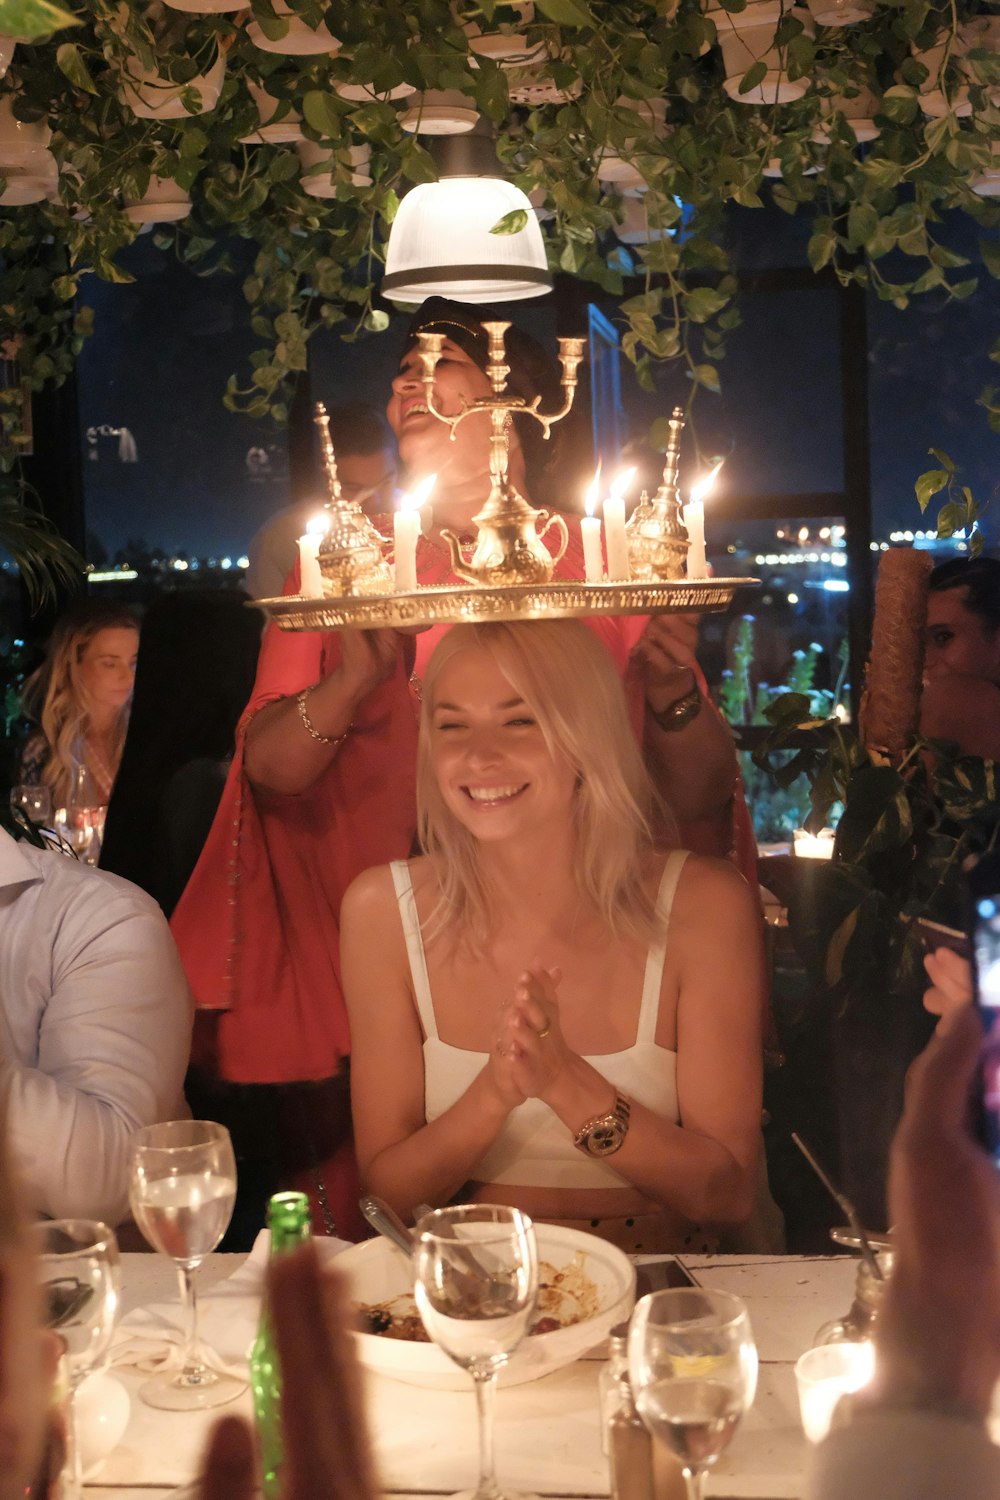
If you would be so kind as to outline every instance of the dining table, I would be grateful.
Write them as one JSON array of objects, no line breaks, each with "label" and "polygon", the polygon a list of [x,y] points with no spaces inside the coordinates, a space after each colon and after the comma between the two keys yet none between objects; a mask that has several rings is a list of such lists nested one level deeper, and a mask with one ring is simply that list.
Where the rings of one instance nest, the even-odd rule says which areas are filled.
[{"label": "dining table", "polygon": [[[802,1495],[808,1447],[799,1420],[794,1365],[824,1323],[845,1314],[852,1300],[857,1261],[849,1256],[769,1256],[680,1256],[698,1284],[739,1294],[748,1306],[760,1362],[756,1399],[727,1451],[709,1475],[706,1493],[715,1500],[795,1500]],[[499,1482],[516,1491],[563,1500],[600,1500],[609,1495],[608,1463],[602,1451],[597,1382],[605,1352],[600,1349],[543,1379],[499,1389],[496,1412],[496,1451]],[[471,1385],[468,1393],[411,1386],[365,1371],[367,1406],[380,1482],[385,1494],[429,1500],[473,1487],[477,1470],[475,1403]],[[208,1434],[220,1410],[251,1415],[249,1391],[216,1412],[166,1412],[143,1404],[137,1393],[144,1377],[133,1367],[116,1367],[111,1374],[129,1390],[132,1411],[122,1439],[86,1484],[87,1500],[195,1500],[194,1480]],[[176,1296],[175,1268],[161,1255],[135,1253],[122,1256],[122,1314]],[[214,1287],[240,1269],[244,1256],[209,1256],[197,1276],[207,1306]]]}]

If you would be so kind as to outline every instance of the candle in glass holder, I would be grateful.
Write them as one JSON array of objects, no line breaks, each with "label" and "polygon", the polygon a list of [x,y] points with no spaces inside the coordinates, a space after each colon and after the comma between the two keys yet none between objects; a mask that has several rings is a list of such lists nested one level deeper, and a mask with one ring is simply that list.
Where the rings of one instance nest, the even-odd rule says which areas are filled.
[{"label": "candle in glass holder", "polygon": [[822,859],[829,860],[833,858],[835,843],[835,831],[830,828],[825,828],[815,835],[803,829],[794,829],[793,834],[793,853],[799,858]]},{"label": "candle in glass holder", "polygon": [[298,539],[298,546],[300,577],[300,594],[305,598],[321,598],[323,594],[323,584],[318,557],[321,540],[328,530],[328,519],[324,514],[318,514],[307,523],[306,533]]},{"label": "candle in glass holder", "polygon": [[856,1342],[842,1342],[818,1346],[806,1352],[796,1363],[795,1370],[802,1425],[807,1438],[813,1443],[821,1443],[829,1431],[836,1406],[843,1396],[856,1393],[868,1385],[873,1375],[875,1362],[874,1347],[869,1339]]},{"label": "candle in glass holder", "polygon": [[683,508],[683,520],[689,536],[689,548],[687,556],[687,577],[692,578],[703,578],[707,576],[707,563],[705,541],[704,510],[704,499],[713,486],[722,464],[721,459],[703,480],[699,481],[692,490],[688,502]]},{"label": "candle in glass holder", "polygon": [[612,484],[610,493],[603,505],[603,509],[608,578],[613,581],[628,580],[630,576],[625,520],[624,494],[636,471],[634,467],[619,473]]},{"label": "candle in glass holder", "polygon": [[430,474],[411,491],[403,494],[394,515],[394,561],[395,577],[394,584],[396,592],[413,592],[418,586],[416,566],[416,547],[421,528],[420,509],[429,496],[436,481],[436,474]]},{"label": "candle in glass holder", "polygon": [[586,496],[585,505],[586,514],[581,520],[581,530],[584,554],[585,580],[590,583],[602,582],[604,574],[601,541],[601,521],[595,513],[597,507],[601,466],[599,461],[594,478]]}]

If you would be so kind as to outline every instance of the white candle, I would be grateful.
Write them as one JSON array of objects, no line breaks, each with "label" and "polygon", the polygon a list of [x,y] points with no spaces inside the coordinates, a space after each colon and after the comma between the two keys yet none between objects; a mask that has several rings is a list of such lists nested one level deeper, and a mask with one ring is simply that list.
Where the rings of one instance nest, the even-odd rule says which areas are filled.
[{"label": "white candle", "polygon": [[603,508],[608,577],[612,580],[628,580],[630,576],[625,520],[624,493],[636,471],[632,468],[619,474],[613,482],[609,496],[604,502]]},{"label": "white candle", "polygon": [[830,1428],[835,1408],[842,1397],[856,1392],[868,1385],[874,1372],[875,1357],[873,1344],[868,1339],[856,1343],[848,1342],[819,1346],[808,1351],[797,1362],[795,1368],[802,1425],[808,1440],[814,1443],[822,1442]]},{"label": "white candle", "polygon": [[437,477],[433,474],[426,478],[410,492],[403,494],[394,516],[394,546],[395,590],[399,592],[414,592],[418,586],[416,566],[416,547],[421,528],[420,508],[429,496]]},{"label": "white candle", "polygon": [[834,829],[826,828],[814,835],[803,829],[794,829],[793,834],[793,853],[800,858],[823,859],[829,860],[833,858],[836,835]]},{"label": "white candle", "polygon": [[306,533],[298,539],[300,578],[300,594],[305,598],[311,599],[324,597],[323,582],[318,560],[319,546],[328,529],[328,519],[322,515],[316,515],[307,524]]},{"label": "white candle", "polygon": [[581,520],[581,530],[584,554],[585,580],[590,583],[599,583],[603,581],[604,573],[601,543],[601,521],[595,514],[598,496],[601,467],[600,462],[585,501],[586,514]]},{"label": "white candle", "polygon": [[703,578],[707,576],[707,563],[705,541],[704,508],[704,497],[711,489],[722,465],[721,459],[705,478],[692,489],[688,502],[683,508],[683,518],[690,542],[687,558],[687,577],[692,578]]}]

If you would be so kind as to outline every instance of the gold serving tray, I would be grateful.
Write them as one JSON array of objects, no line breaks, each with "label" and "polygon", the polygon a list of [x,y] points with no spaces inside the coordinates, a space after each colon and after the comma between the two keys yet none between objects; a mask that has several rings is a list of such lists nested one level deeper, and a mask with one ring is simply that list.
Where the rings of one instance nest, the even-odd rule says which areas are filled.
[{"label": "gold serving tray", "polygon": [[422,587],[412,592],[310,599],[292,595],[254,601],[281,629],[293,631],[414,627],[484,621],[522,621],[532,619],[722,611],[728,607],[738,589],[760,587],[759,578],[711,578],[707,579],[599,584],[565,581],[533,586]]}]

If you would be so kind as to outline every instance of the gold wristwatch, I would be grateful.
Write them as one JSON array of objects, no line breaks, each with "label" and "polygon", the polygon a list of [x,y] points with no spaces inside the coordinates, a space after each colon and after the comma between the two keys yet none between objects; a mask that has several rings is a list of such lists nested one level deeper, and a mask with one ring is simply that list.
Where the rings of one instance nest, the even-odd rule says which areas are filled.
[{"label": "gold wristwatch", "polygon": [[610,1156],[619,1150],[624,1143],[628,1131],[630,1119],[630,1104],[623,1094],[617,1093],[612,1111],[593,1117],[584,1124],[574,1137],[574,1145],[584,1153],[598,1158]]}]

